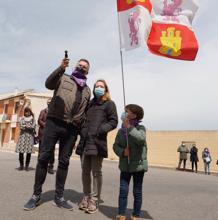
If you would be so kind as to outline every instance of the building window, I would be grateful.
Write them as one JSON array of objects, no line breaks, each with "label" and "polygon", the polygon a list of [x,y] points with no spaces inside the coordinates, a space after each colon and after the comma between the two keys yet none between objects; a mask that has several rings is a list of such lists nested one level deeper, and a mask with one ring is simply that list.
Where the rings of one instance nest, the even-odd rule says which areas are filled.
[{"label": "building window", "polygon": [[8,114],[8,104],[5,104],[4,107],[4,114]]},{"label": "building window", "polygon": [[12,140],[14,141],[15,140],[16,128],[12,128],[11,139]]},{"label": "building window", "polygon": [[19,107],[19,102],[15,102],[14,110],[14,114],[17,114]]},{"label": "building window", "polygon": [[5,139],[5,129],[2,129],[1,143],[1,146],[3,146]]}]

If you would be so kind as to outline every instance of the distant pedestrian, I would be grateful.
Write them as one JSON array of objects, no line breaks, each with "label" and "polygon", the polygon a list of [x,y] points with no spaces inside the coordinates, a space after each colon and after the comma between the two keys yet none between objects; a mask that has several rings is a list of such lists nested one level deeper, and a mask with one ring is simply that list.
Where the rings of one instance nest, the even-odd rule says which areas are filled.
[{"label": "distant pedestrian", "polygon": [[148,170],[147,163],[147,147],[146,140],[145,127],[140,124],[142,117],[143,119],[144,113],[143,108],[134,104],[130,104],[125,107],[125,111],[122,115],[123,123],[117,134],[113,148],[114,151],[119,158],[120,180],[120,184],[118,206],[118,215],[116,216],[116,220],[125,220],[126,218],[125,213],[126,215],[127,204],[129,189],[129,184],[132,176],[133,178],[133,193],[134,199],[133,210],[131,220],[135,220],[140,219],[142,202],[142,190],[144,174]]},{"label": "distant pedestrian", "polygon": [[189,152],[189,150],[183,142],[179,147],[178,146],[177,152],[179,152],[179,160],[178,169],[182,168],[181,167],[181,163],[183,162],[183,170],[187,169],[186,168],[187,155]]},{"label": "distant pedestrian", "polygon": [[204,163],[204,167],[205,173],[206,174],[210,175],[210,164],[212,160],[212,158],[208,148],[204,148],[203,152],[202,153],[202,158]]},{"label": "distant pedestrian", "polygon": [[31,156],[32,150],[33,152],[34,140],[34,136],[35,132],[36,124],[32,110],[28,107],[27,106],[24,110],[24,115],[21,119],[20,122],[20,133],[18,141],[16,147],[16,152],[19,153],[19,157],[20,167],[17,169],[20,170],[20,171],[24,169],[24,153],[26,153],[25,170],[28,171],[29,171],[29,167]]},{"label": "distant pedestrian", "polygon": [[[50,97],[47,101],[47,108],[46,108],[42,110],[41,110],[38,120],[39,129],[38,132],[39,143],[38,158],[40,157],[40,154],[42,150],[41,147],[42,149],[42,141],[44,130],[46,120],[48,112],[48,110],[51,100],[51,98]],[[51,154],[51,155],[48,165],[48,173],[53,174],[54,174],[54,170],[53,167],[54,169],[55,153],[55,148],[54,150]]]},{"label": "distant pedestrian", "polygon": [[198,169],[197,162],[198,164],[199,159],[198,158],[198,149],[195,144],[193,144],[191,149],[190,150],[190,159],[192,166],[192,170],[194,173],[194,165],[195,167],[195,171],[197,174]]}]

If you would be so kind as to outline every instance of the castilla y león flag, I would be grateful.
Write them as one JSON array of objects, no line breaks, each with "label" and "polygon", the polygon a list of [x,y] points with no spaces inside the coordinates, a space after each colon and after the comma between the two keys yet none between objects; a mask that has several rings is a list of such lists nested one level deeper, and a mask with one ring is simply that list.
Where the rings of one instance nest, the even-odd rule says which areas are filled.
[{"label": "castilla y le\u00f3n flag", "polygon": [[150,34],[148,38],[147,43],[149,49],[152,53],[170,58],[185,60],[195,60],[198,50],[198,44],[194,33],[192,29],[192,21],[196,12],[198,8],[194,1],[195,0],[151,0],[152,6],[153,7],[152,14],[152,26]]},{"label": "castilla y le\u00f3n flag", "polygon": [[152,7],[149,0],[117,0],[117,6],[119,22],[120,38],[121,44],[121,48],[126,49],[124,50],[129,50],[145,45],[151,28],[152,23],[151,16],[151,11]]}]

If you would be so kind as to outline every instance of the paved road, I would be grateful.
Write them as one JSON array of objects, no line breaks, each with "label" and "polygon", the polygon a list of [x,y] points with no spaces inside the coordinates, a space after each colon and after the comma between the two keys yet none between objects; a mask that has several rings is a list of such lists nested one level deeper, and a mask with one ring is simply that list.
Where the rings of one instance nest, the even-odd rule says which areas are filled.
[{"label": "paved road", "polygon": [[[98,220],[113,219],[117,211],[117,203],[119,184],[119,171],[117,167],[117,162],[111,161],[104,161],[103,167],[104,181],[102,196],[104,201],[101,205],[99,212],[92,215],[84,213],[77,208],[77,204],[82,197],[80,160],[76,158],[72,158],[70,165],[69,173],[66,185],[65,198],[71,201],[74,205],[74,211],[68,211],[60,209],[52,205],[52,201],[54,193],[54,189],[55,175],[48,175],[43,189],[42,204],[35,210],[28,212],[22,209],[24,203],[31,196],[34,177],[34,169],[28,172],[24,171],[18,171],[15,169],[18,165],[18,155],[13,153],[5,152],[0,151],[0,156],[0,219],[3,220],[52,220],[57,220],[61,219],[68,220],[77,220],[94,219]],[[179,171],[169,170],[164,169],[150,168],[149,172],[145,175],[143,190],[143,219],[166,220],[218,220],[218,177]],[[129,196],[128,214],[131,215],[132,201],[132,189]],[[31,166],[35,168],[36,162],[36,156],[32,156]]]}]

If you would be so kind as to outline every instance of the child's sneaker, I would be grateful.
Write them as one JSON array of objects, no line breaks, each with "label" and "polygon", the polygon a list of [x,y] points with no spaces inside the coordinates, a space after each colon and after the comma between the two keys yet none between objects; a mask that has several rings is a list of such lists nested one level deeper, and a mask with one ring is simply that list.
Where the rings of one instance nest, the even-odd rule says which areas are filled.
[{"label": "child's sneaker", "polygon": [[84,196],[82,200],[79,204],[80,205],[78,205],[80,210],[84,210],[88,209],[89,196],[88,198],[88,196]]},{"label": "child's sneaker", "polygon": [[121,215],[117,215],[116,218],[116,220],[126,220],[126,216]]},{"label": "child's sneaker", "polygon": [[131,220],[140,220],[140,218],[139,217],[131,216]]},{"label": "child's sneaker", "polygon": [[86,210],[87,213],[92,214],[98,211],[98,208],[97,201],[96,201],[91,198],[90,200],[89,198],[88,204],[88,208]]}]

